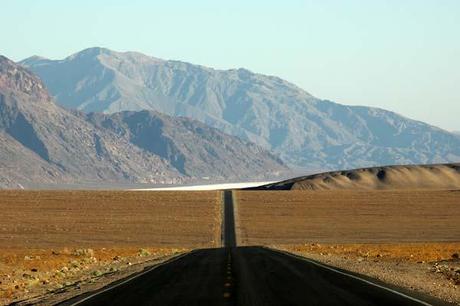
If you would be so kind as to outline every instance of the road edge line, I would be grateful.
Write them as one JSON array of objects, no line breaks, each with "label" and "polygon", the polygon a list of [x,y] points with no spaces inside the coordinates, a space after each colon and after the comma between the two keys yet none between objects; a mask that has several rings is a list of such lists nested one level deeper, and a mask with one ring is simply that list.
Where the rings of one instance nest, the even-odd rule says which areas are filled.
[{"label": "road edge line", "polygon": [[219,191],[220,195],[220,211],[221,215],[220,234],[220,247],[225,248],[225,233],[224,235],[225,227],[225,190],[221,190]]},{"label": "road edge line", "polygon": [[310,259],[308,258],[282,250],[279,250],[265,247],[276,252],[284,254],[288,256],[303,260],[320,267],[352,278],[368,284],[390,292],[426,306],[436,306],[434,305],[416,298],[406,294],[398,291],[373,282],[360,277],[337,269],[332,267]]},{"label": "road edge line", "polygon": [[235,240],[235,244],[237,248],[240,244],[241,245],[241,235],[239,219],[238,206],[238,200],[236,194],[239,191],[237,190],[232,190],[233,208],[234,222]]},{"label": "road edge line", "polygon": [[195,251],[193,249],[192,251],[185,253],[179,255],[171,258],[161,263],[154,265],[147,269],[138,273],[133,276],[129,277],[121,282],[116,284],[112,285],[109,284],[107,288],[98,290],[94,293],[80,300],[75,302],[76,303],[69,304],[69,306],[73,306],[78,305],[100,294],[101,294],[118,287],[137,278],[146,274],[156,269],[157,268],[175,261],[189,255]]}]

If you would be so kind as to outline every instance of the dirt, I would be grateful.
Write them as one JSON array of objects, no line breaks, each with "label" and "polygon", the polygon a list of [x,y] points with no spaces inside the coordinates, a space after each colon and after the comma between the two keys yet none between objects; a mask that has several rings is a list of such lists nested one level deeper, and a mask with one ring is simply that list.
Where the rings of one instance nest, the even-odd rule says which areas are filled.
[{"label": "dirt", "polygon": [[185,247],[194,248],[216,246],[220,244],[221,196],[219,192],[151,192],[129,191],[0,191],[0,248],[50,248],[63,247],[88,248],[129,246],[140,247]]},{"label": "dirt", "polygon": [[349,191],[345,190],[323,191],[304,191],[240,191],[236,193],[237,219],[237,232],[240,236],[239,243],[245,245],[269,245],[292,252],[345,269],[377,278],[385,282],[415,290],[452,302],[460,303],[460,262],[456,257],[460,252],[460,192],[443,190],[436,191],[422,190]]},{"label": "dirt", "polygon": [[330,265],[373,277],[385,282],[434,296],[449,302],[460,305],[460,260],[456,257],[460,251],[460,243],[416,243],[394,244],[322,244],[311,243],[302,245],[280,245],[272,247],[284,250],[322,262]]},{"label": "dirt", "polygon": [[60,250],[28,249],[9,249],[0,253],[0,305],[22,301],[26,304],[32,302],[45,305],[77,295],[89,290],[93,290],[113,281],[126,276],[139,270],[148,264],[154,264],[173,256],[187,251],[187,249],[159,248],[152,248],[138,249],[134,248],[88,249],[69,249],[65,248]]},{"label": "dirt", "polygon": [[410,190],[388,191],[331,191],[237,191],[236,196],[238,214],[236,226],[240,245],[296,244],[325,242],[332,243],[385,243],[408,242],[458,242],[460,238],[460,192],[448,191],[419,191]]},{"label": "dirt", "polygon": [[0,191],[0,299],[0,305],[35,297],[45,305],[96,288],[172,256],[194,248],[216,247],[220,245],[221,209],[221,193],[216,191],[202,192],[142,192],[104,191]]},{"label": "dirt", "polygon": [[[220,246],[222,206],[222,193],[217,191],[192,192],[56,191],[1,191],[0,197],[0,304],[26,299],[46,305],[99,287],[190,249]],[[444,190],[352,191],[236,191],[235,196],[235,219],[239,245],[270,245],[316,259],[349,270],[369,275],[390,283],[421,291],[451,301],[459,302],[458,262],[454,255],[460,253],[460,192]]]}]

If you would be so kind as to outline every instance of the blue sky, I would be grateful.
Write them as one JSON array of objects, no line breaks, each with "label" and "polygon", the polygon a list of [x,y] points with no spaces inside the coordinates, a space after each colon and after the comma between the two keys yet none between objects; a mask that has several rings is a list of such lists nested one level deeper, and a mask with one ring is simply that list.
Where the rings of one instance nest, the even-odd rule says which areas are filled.
[{"label": "blue sky", "polygon": [[292,0],[276,1],[216,1],[92,0],[67,1],[57,0],[2,0],[0,8],[0,53],[16,60],[36,54],[55,59],[62,58],[87,47],[100,46],[120,51],[133,50],[161,58],[181,60],[222,69],[244,67],[256,72],[279,76],[298,85],[317,97],[347,104],[377,106],[451,130],[460,130],[460,0],[426,1],[422,0],[354,1],[337,0],[299,1]]}]

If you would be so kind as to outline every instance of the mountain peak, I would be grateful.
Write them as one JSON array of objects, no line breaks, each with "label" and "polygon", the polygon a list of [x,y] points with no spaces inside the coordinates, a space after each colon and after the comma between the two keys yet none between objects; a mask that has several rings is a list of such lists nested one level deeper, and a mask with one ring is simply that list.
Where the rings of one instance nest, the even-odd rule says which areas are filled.
[{"label": "mountain peak", "polygon": [[91,58],[96,57],[103,54],[110,55],[117,53],[109,49],[100,47],[91,47],[78,52],[73,54],[66,58],[72,60],[72,59],[85,58]]},{"label": "mountain peak", "polygon": [[26,67],[31,66],[29,65],[34,64],[36,65],[50,61],[49,59],[41,56],[35,55],[30,57],[29,57],[18,62],[19,65]]},{"label": "mountain peak", "polygon": [[36,55],[32,55],[34,56],[31,56],[23,60],[24,61],[30,60],[37,61],[49,60],[49,59],[42,56]]},{"label": "mountain peak", "polygon": [[36,76],[21,66],[12,61],[4,56],[0,56],[0,91],[5,92],[21,92],[31,96],[36,99],[43,100],[49,100],[51,99],[47,91],[45,86],[41,80]]},{"label": "mountain peak", "polygon": [[66,58],[65,60],[73,60],[92,59],[96,58],[101,59],[100,55],[105,57],[104,58],[110,62],[115,59],[117,61],[121,59],[139,63],[154,63],[165,62],[161,59],[157,58],[138,52],[130,51],[120,52],[101,47],[91,47],[93,48],[88,48],[73,54]]}]

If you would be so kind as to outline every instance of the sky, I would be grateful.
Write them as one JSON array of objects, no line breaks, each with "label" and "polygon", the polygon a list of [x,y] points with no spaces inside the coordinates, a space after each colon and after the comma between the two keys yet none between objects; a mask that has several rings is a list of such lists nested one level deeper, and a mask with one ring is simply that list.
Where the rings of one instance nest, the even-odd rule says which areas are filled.
[{"label": "sky", "polygon": [[265,1],[255,0],[209,1],[104,0],[39,0],[0,0],[0,53],[17,61],[35,54],[54,59],[60,59],[86,48],[98,46],[120,51],[138,51],[158,58],[180,60],[220,69],[245,68],[263,74],[275,75],[294,83],[317,97],[344,104],[373,106],[382,108],[450,130],[460,130],[460,1],[456,0],[369,0]]}]

